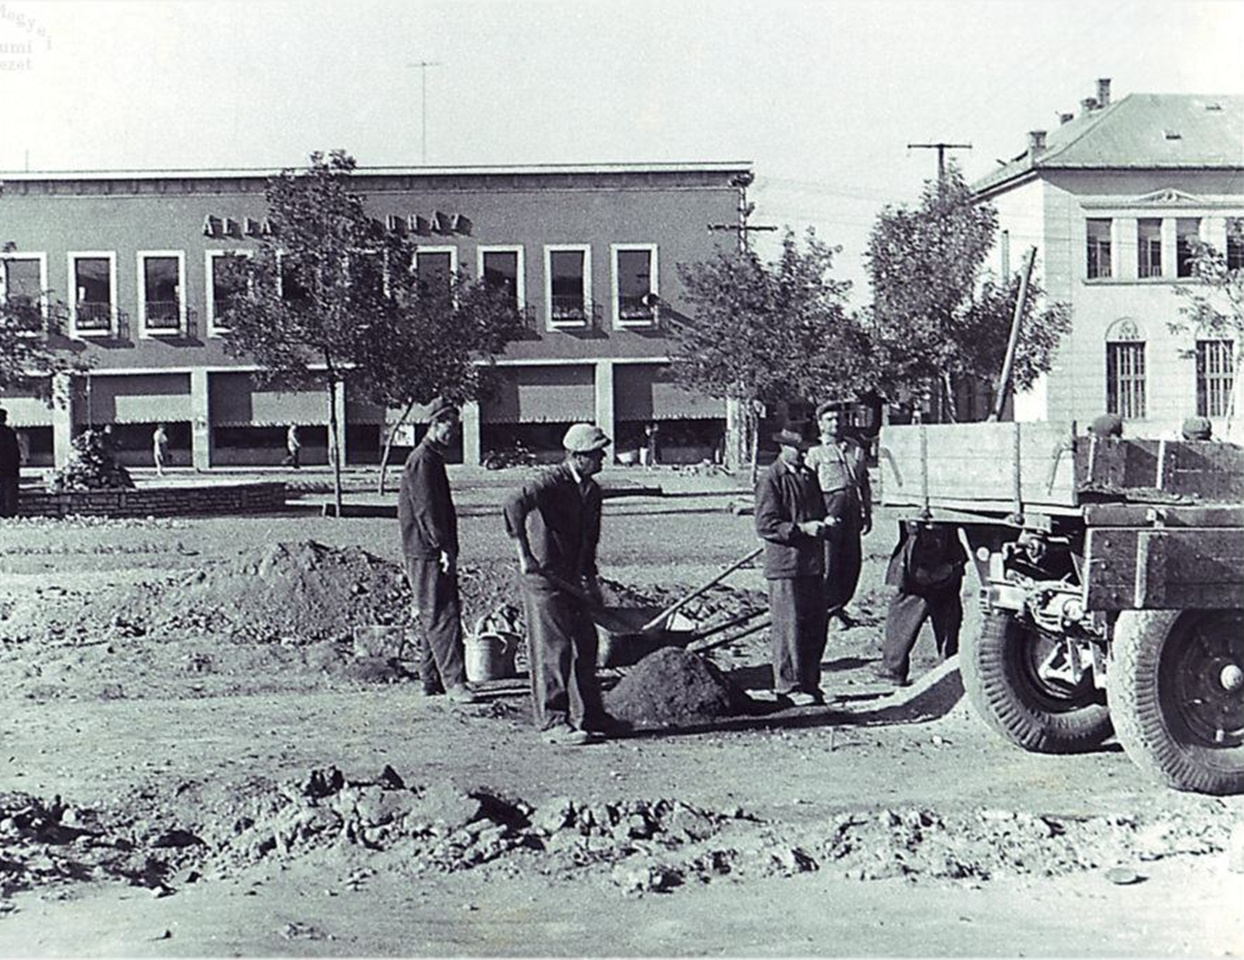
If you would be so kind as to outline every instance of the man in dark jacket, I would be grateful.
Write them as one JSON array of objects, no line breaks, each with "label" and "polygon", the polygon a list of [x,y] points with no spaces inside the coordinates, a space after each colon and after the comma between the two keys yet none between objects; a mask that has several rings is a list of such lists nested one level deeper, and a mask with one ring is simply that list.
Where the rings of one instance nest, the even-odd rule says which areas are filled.
[{"label": "man in dark jacket", "polygon": [[769,590],[774,687],[779,699],[801,707],[824,701],[820,685],[820,663],[826,641],[826,610],[823,591],[824,561],[824,537],[834,522],[826,519],[824,499],[815,472],[804,463],[809,444],[801,435],[786,428],[773,436],[780,448],[779,458],[765,471],[756,490],[754,519],[756,532],[765,543],[763,567]]},{"label": "man in dark jacket", "polygon": [[880,681],[903,687],[909,683],[910,655],[925,621],[931,618],[938,655],[944,660],[958,652],[958,640],[963,614],[960,593],[967,556],[955,527],[906,520],[900,524],[899,541],[887,566],[886,583],[896,588],[888,609],[882,660],[873,673]]},{"label": "man in dark jacket", "polygon": [[16,517],[18,512],[20,469],[22,458],[21,448],[16,432],[7,424],[8,412],[0,407],[0,517]]},{"label": "man in dark jacket", "polygon": [[816,471],[826,506],[826,515],[837,521],[825,541],[826,562],[825,581],[827,616],[830,624],[836,621],[844,628],[853,626],[855,622],[845,610],[857,590],[862,564],[862,536],[870,532],[872,520],[872,497],[865,449],[857,440],[845,434],[845,404],[831,401],[818,405],[816,414],[821,443],[810,450],[807,456],[807,465]]},{"label": "man in dark jacket", "polygon": [[428,408],[429,422],[424,438],[407,458],[399,489],[398,514],[407,573],[412,592],[414,613],[420,633],[421,677],[424,693],[433,695],[445,692],[455,702],[473,702],[475,698],[466,683],[457,565],[459,547],[456,514],[443,458],[459,427],[458,409],[446,398],[436,398]]},{"label": "man in dark jacket", "polygon": [[592,477],[600,471],[610,439],[598,426],[584,423],[572,425],[564,436],[565,460],[532,480],[507,500],[503,507],[507,533],[515,540],[519,558],[527,624],[529,663],[535,722],[549,744],[572,746],[586,744],[603,730],[605,719],[596,672],[598,640],[589,605],[602,603],[596,558],[601,526],[601,490]]}]

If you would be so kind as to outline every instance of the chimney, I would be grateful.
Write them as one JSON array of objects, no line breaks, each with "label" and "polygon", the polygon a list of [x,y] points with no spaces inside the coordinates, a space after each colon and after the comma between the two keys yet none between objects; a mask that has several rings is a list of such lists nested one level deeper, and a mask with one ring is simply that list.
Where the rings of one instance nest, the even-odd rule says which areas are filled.
[{"label": "chimney", "polygon": [[1110,96],[1111,78],[1102,78],[1097,80],[1097,100],[1099,107],[1104,108],[1110,105]]},{"label": "chimney", "polygon": [[1087,115],[1098,107],[1096,99],[1092,98],[1086,98],[1081,101],[1081,116]]},{"label": "chimney", "polygon": [[1034,156],[1045,149],[1046,131],[1043,130],[1029,131],[1028,138],[1029,143],[1028,152],[1030,156]]},{"label": "chimney", "polygon": [[1071,122],[1074,118],[1074,113],[1060,113],[1059,116],[1060,124],[1065,124]]}]

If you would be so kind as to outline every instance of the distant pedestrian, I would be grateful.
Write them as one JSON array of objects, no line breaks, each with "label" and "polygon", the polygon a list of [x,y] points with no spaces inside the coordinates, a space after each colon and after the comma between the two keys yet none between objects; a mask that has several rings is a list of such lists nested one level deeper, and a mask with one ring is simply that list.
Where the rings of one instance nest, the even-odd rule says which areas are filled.
[{"label": "distant pedestrian", "polygon": [[809,443],[798,433],[786,428],[773,436],[780,448],[779,458],[764,472],[756,489],[754,519],[757,535],[765,541],[763,567],[769,594],[774,688],[779,700],[800,707],[824,701],[820,683],[821,658],[826,644],[826,611],[823,586],[825,555],[824,538],[835,521],[826,519],[824,500],[815,472],[806,465],[805,458]]},{"label": "distant pedestrian", "polygon": [[917,521],[906,521],[900,524],[899,539],[887,567],[885,582],[895,588],[887,614],[881,662],[873,671],[878,680],[898,686],[909,684],[910,656],[925,621],[931,619],[937,652],[943,660],[957,653],[962,616],[961,587],[967,555],[954,527]]},{"label": "distant pedestrian", "polygon": [[286,443],[287,455],[282,461],[282,465],[300,468],[300,460],[301,442],[298,424],[290,423],[286,433]]},{"label": "distant pedestrian", "polygon": [[654,467],[659,464],[659,433],[660,429],[659,424],[654,421],[648,424],[645,428],[645,441],[646,461],[648,467]]},{"label": "distant pedestrian", "polygon": [[564,435],[565,460],[531,480],[504,503],[506,532],[516,541],[528,632],[528,649],[534,719],[546,743],[563,746],[582,746],[603,733],[607,722],[596,672],[598,641],[590,606],[602,604],[596,557],[601,528],[602,491],[593,478],[600,471],[610,439],[599,426],[577,422]]},{"label": "distant pedestrian", "polygon": [[0,517],[15,517],[18,513],[20,477],[20,470],[22,459],[21,447],[16,433],[7,423],[8,411],[0,407]]},{"label": "distant pedestrian", "polygon": [[159,423],[153,433],[152,438],[153,460],[157,476],[162,477],[164,473],[164,468],[168,460],[169,452],[169,437],[164,423]]},{"label": "distant pedestrian", "polygon": [[846,629],[856,623],[845,609],[857,590],[862,566],[862,537],[872,529],[872,496],[865,448],[857,440],[845,434],[844,405],[836,401],[819,404],[816,413],[821,442],[807,453],[807,464],[816,471],[824,499],[826,515],[837,520],[825,542],[825,589],[828,624],[837,623]]},{"label": "distant pedestrian", "polygon": [[406,570],[413,596],[413,610],[420,639],[420,677],[425,695],[445,693],[456,702],[474,702],[476,698],[467,685],[457,565],[459,546],[456,513],[443,457],[459,428],[459,409],[447,399],[439,396],[430,405],[427,433],[406,460],[399,491],[398,514]]}]

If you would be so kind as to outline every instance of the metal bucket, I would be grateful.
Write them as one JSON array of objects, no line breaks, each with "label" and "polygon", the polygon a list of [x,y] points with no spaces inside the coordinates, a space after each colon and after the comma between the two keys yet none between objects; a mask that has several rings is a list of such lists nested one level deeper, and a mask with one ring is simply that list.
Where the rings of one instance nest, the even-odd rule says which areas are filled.
[{"label": "metal bucket", "polygon": [[517,634],[498,632],[486,632],[468,637],[464,640],[466,677],[469,682],[479,682],[509,678],[516,676],[515,657],[521,639]]}]

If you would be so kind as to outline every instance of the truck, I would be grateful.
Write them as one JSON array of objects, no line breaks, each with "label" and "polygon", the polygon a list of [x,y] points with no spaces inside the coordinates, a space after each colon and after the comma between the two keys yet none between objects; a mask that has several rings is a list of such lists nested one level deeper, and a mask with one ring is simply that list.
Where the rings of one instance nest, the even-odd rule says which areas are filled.
[{"label": "truck", "polygon": [[987,725],[1024,750],[1049,753],[1090,752],[1114,736],[1132,761],[1152,779],[1176,789],[1215,794],[1244,793],[1244,448],[1230,443],[1079,435],[1074,422],[988,422],[883,426],[878,440],[879,502],[921,523],[954,525],[966,540],[980,583],[982,629],[961,638],[959,668],[967,698]]}]

